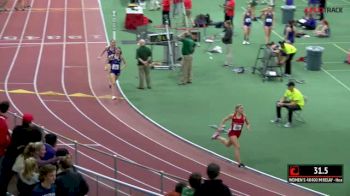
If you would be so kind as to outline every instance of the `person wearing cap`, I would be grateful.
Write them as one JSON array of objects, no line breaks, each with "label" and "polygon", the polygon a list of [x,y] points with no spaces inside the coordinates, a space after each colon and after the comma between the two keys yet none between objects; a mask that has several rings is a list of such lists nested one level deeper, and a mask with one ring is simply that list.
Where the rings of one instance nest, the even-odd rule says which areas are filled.
[{"label": "person wearing cap", "polygon": [[7,187],[14,173],[12,169],[18,155],[22,154],[26,146],[31,142],[38,142],[42,140],[42,133],[40,128],[32,125],[33,115],[28,113],[24,113],[22,117],[22,124],[17,126],[13,129],[11,137],[11,141],[7,149],[3,160],[0,177],[0,195],[4,195],[7,191]]},{"label": "person wearing cap", "polygon": [[302,109],[304,105],[304,97],[302,93],[297,89],[295,87],[295,83],[290,81],[287,85],[288,89],[285,92],[282,98],[277,102],[276,107],[276,113],[277,117],[276,119],[271,121],[271,122],[276,123],[280,123],[281,121],[281,108],[284,107],[288,109],[288,122],[283,126],[287,128],[291,127],[293,112],[297,110],[302,110]]},{"label": "person wearing cap", "polygon": [[139,80],[139,84],[138,89],[144,89],[144,83],[146,80],[147,87],[148,89],[152,89],[151,88],[150,69],[152,60],[152,53],[151,49],[145,46],[146,44],[144,39],[140,39],[138,43],[139,47],[136,51],[136,58],[138,61]]},{"label": "person wearing cap", "polygon": [[281,45],[280,46],[280,50],[287,56],[283,60],[278,63],[281,64],[285,63],[285,76],[290,76],[292,72],[291,69],[291,63],[293,58],[297,51],[296,47],[291,44],[292,43],[287,43],[283,41],[282,41],[278,43]]}]

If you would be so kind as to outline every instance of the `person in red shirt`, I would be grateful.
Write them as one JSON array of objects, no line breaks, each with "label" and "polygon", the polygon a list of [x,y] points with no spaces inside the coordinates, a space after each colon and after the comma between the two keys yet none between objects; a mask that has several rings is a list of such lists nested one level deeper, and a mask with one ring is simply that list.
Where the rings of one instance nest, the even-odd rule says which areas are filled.
[{"label": "person in red shirt", "polygon": [[231,21],[231,24],[233,24],[233,20],[235,12],[234,13],[235,9],[235,0],[226,0],[226,3],[221,7],[223,7],[225,12],[225,16],[224,21],[228,21],[227,20]]},{"label": "person in red shirt", "polygon": [[6,150],[9,145],[11,140],[11,136],[8,128],[7,121],[7,116],[5,115],[8,110],[10,105],[8,101],[4,101],[0,103],[0,169],[1,167],[3,158],[5,154]]},{"label": "person in red shirt", "polygon": [[191,14],[192,4],[192,0],[184,0],[185,12],[186,16],[184,17],[187,17],[183,19],[185,19],[184,23],[186,27],[191,27],[193,26],[193,22]]},{"label": "person in red shirt", "polygon": [[163,25],[169,24],[167,25],[171,26],[170,17],[170,0],[162,0],[162,21]]},{"label": "person in red shirt", "polygon": [[[212,139],[216,139],[222,143],[227,147],[230,147],[232,144],[234,148],[234,155],[239,167],[245,167],[245,166],[242,162],[241,164],[240,153],[240,145],[238,139],[240,137],[244,124],[246,124],[248,129],[250,129],[250,124],[246,117],[245,113],[244,112],[243,105],[239,104],[235,106],[235,112],[232,114],[230,114],[222,120],[216,132],[213,134]],[[228,135],[229,139],[220,136],[220,133],[223,131],[225,124],[228,120],[231,120],[231,127],[230,127]]]}]

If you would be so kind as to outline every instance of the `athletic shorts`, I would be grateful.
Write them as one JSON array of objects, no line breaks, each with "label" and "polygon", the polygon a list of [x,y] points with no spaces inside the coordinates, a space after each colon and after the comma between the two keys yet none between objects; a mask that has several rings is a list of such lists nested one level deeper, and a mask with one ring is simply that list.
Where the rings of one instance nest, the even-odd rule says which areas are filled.
[{"label": "athletic shorts", "polygon": [[239,138],[241,134],[241,131],[236,131],[230,130],[228,134],[229,137],[236,136],[238,137],[236,138]]}]

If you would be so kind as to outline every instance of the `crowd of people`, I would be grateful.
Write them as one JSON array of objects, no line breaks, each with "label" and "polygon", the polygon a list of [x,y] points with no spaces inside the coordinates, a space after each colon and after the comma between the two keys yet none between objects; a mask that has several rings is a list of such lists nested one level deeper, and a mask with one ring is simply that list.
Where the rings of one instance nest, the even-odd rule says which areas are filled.
[{"label": "crowd of people", "polygon": [[220,172],[220,167],[218,164],[214,163],[210,163],[207,167],[206,173],[208,178],[208,179],[204,180],[202,179],[202,175],[200,173],[196,172],[192,173],[189,177],[188,182],[189,186],[186,182],[181,182],[177,183],[174,190],[167,193],[165,196],[212,196],[216,195],[225,196],[231,196],[232,194],[228,186],[224,184],[222,180],[219,178]]},{"label": "crowd of people", "polygon": [[29,195],[35,196],[54,195],[71,195],[82,196],[88,194],[89,187],[84,178],[73,167],[72,157],[67,149],[63,148],[57,148],[57,135],[50,133],[44,134],[41,128],[32,124],[33,119],[33,115],[27,113],[22,115],[22,124],[15,126],[12,130],[12,135],[7,124],[7,112],[10,106],[9,102],[4,101],[0,103],[0,195],[4,196],[8,195],[9,182],[14,178],[17,183],[17,189],[18,195],[28,196]]}]

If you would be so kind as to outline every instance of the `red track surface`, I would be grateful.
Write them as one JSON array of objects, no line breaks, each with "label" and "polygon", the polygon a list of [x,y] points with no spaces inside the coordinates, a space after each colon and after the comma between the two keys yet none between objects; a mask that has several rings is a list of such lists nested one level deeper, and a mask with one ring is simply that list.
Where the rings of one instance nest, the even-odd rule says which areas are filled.
[{"label": "red track surface", "polygon": [[[32,10],[24,12],[9,12],[0,14],[0,48],[0,75],[1,89],[6,89],[7,93],[1,93],[0,100],[7,99],[12,102],[12,110],[20,113],[29,112],[34,114],[36,122],[43,125],[49,129],[85,144],[94,144],[99,149],[109,153],[116,154],[146,166],[182,177],[186,179],[192,171],[198,171],[205,175],[206,165],[211,162],[219,163],[222,169],[221,177],[235,195],[315,195],[312,193],[246,169],[240,169],[235,165],[206,151],[200,149],[173,136],[157,126],[139,114],[124,100],[113,101],[108,99],[74,97],[66,96],[77,92],[91,95],[100,96],[111,93],[107,87],[105,75],[101,63],[96,57],[106,45],[106,39],[102,20],[99,9],[85,9],[99,7],[98,0],[33,0]],[[119,161],[118,166],[118,179],[154,191],[159,191],[159,176],[153,173]],[[113,159],[85,149],[80,149],[78,164],[82,166],[106,175],[113,177]],[[23,89],[37,93],[34,94],[13,94],[8,92],[15,89]],[[65,94],[63,96],[47,96],[38,94],[38,92],[52,91]],[[173,190],[174,182],[169,180],[165,182],[165,190]],[[90,196],[97,194],[93,183],[91,186]],[[113,195],[107,189],[102,195]]]}]

